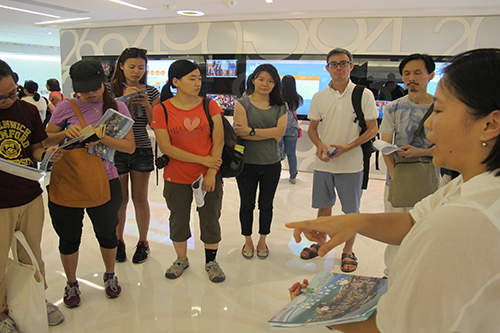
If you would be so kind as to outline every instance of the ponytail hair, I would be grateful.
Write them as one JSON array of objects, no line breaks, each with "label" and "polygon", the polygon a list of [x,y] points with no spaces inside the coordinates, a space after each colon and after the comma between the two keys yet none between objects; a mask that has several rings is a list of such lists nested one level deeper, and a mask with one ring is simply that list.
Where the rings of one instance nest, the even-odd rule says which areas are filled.
[{"label": "ponytail hair", "polygon": [[103,111],[102,109],[103,115],[110,108],[111,108],[118,111],[118,105],[116,101],[111,94],[107,86],[107,83],[106,76],[103,76],[103,84],[104,88],[103,95]]},{"label": "ponytail hair", "polygon": [[38,84],[32,80],[26,80],[24,84],[24,90],[25,88],[27,92],[31,94],[34,94],[33,98],[37,103],[40,99],[40,94],[37,92],[38,88]]},{"label": "ponytail hair", "polygon": [[161,94],[160,101],[162,102],[174,96],[174,95],[171,89],[173,88],[176,89],[176,88],[173,84],[173,79],[176,78],[180,80],[185,76],[197,69],[201,71],[199,65],[194,62],[184,59],[175,61],[169,68],[168,75],[168,80],[162,89]]}]

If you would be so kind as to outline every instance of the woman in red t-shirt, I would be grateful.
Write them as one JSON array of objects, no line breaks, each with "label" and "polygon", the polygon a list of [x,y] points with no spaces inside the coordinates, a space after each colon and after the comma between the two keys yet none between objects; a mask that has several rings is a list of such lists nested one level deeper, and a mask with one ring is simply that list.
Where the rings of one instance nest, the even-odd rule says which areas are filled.
[{"label": "woman in red t-shirt", "polygon": [[[154,107],[151,126],[154,130],[157,142],[162,152],[171,159],[164,169],[164,189],[163,194],[170,212],[170,236],[178,257],[167,270],[165,276],[170,279],[178,278],[189,265],[187,254],[187,241],[191,236],[189,225],[193,191],[196,200],[200,222],[201,239],[205,246],[206,262],[205,268],[212,283],[225,281],[225,275],[215,259],[221,236],[219,220],[222,202],[222,177],[218,172],[222,162],[221,158],[224,141],[222,119],[223,112],[214,100],[210,102],[209,111],[213,121],[212,131],[203,107],[203,98],[199,96],[201,85],[201,72],[198,65],[188,60],[178,60],[169,67],[168,82],[162,90],[162,102]],[[176,96],[172,93],[171,88],[177,89]]]}]

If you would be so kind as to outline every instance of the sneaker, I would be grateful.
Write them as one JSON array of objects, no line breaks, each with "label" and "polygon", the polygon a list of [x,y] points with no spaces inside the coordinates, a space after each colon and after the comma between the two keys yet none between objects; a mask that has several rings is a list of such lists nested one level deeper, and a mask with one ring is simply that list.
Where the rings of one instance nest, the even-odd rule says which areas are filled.
[{"label": "sneaker", "polygon": [[196,204],[198,208],[203,207],[205,203],[204,198],[206,191],[202,189],[203,185],[203,174],[201,174],[199,178],[194,182],[193,182],[191,186],[193,191]]},{"label": "sneaker", "polygon": [[46,306],[47,310],[48,322],[49,326],[55,326],[59,324],[63,321],[64,321],[64,316],[57,306],[51,303],[46,300]]},{"label": "sneaker", "polygon": [[189,268],[189,262],[186,260],[182,260],[184,259],[177,258],[173,263],[167,270],[165,274],[165,277],[169,279],[175,279],[179,277],[188,266]]},{"label": "sneaker", "polygon": [[139,241],[137,244],[135,253],[132,260],[134,264],[139,264],[144,262],[147,261],[150,251],[149,244],[146,240],[146,242]]},{"label": "sneaker", "polygon": [[205,268],[208,274],[210,281],[214,282],[215,283],[223,282],[224,281],[226,277],[224,273],[217,262],[215,261],[210,261],[209,263],[205,264]]},{"label": "sneaker", "polygon": [[116,298],[120,296],[121,292],[121,288],[118,282],[116,275],[114,275],[111,277],[106,277],[106,275],[104,275],[104,284],[106,296],[111,299],[112,298]]},{"label": "sneaker", "polygon": [[71,286],[67,282],[65,289],[65,291],[63,299],[64,303],[67,308],[74,308],[80,306],[81,301],[80,296],[79,284],[72,284]]},{"label": "sneaker", "polygon": [[297,180],[294,178],[289,178],[289,182],[293,185],[296,184]]},{"label": "sneaker", "polygon": [[14,322],[10,317],[7,316],[0,320],[0,332],[3,333],[19,333]]},{"label": "sneaker", "polygon": [[116,255],[116,262],[125,262],[127,259],[126,254],[126,250],[125,243],[120,240],[118,240],[117,250]]}]

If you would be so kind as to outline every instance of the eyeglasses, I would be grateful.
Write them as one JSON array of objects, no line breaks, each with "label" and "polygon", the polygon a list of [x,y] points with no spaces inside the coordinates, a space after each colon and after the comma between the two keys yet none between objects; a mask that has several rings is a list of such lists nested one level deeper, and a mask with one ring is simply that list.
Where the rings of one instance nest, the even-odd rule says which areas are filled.
[{"label": "eyeglasses", "polygon": [[0,97],[0,104],[2,104],[8,99],[12,99],[17,98],[17,88],[16,90],[12,92],[8,95],[4,97]]},{"label": "eyeglasses", "polygon": [[133,57],[142,56],[140,57],[145,57],[147,54],[147,50],[145,49],[137,48],[134,47],[130,48],[126,48],[125,51],[129,56]]},{"label": "eyeglasses", "polygon": [[352,64],[352,61],[348,61],[344,60],[338,63],[334,61],[331,62],[327,64],[328,67],[332,69],[335,69],[340,65],[341,68],[345,68],[351,64]]}]

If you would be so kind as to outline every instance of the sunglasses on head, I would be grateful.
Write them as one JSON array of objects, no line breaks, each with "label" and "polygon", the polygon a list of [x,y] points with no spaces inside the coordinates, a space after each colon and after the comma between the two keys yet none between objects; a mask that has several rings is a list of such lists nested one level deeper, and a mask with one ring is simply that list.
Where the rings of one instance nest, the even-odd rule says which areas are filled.
[{"label": "sunglasses on head", "polygon": [[147,50],[145,49],[137,48],[134,47],[130,48],[126,48],[125,51],[129,56],[133,57],[142,56],[140,57],[145,57],[147,54]]}]

